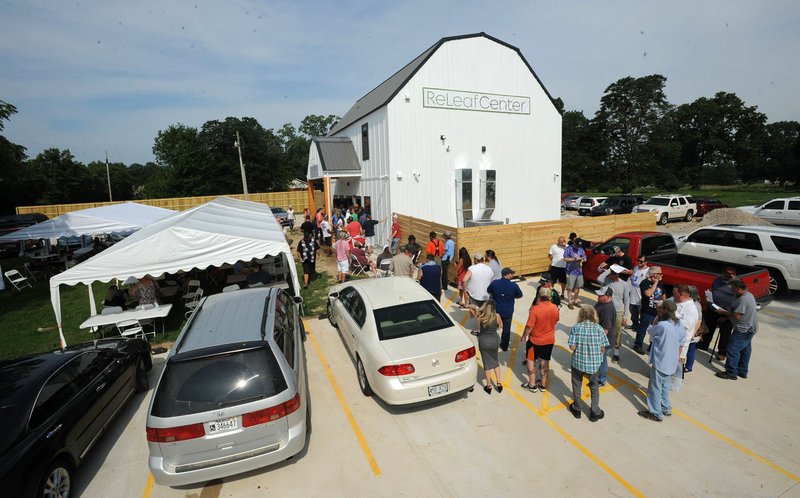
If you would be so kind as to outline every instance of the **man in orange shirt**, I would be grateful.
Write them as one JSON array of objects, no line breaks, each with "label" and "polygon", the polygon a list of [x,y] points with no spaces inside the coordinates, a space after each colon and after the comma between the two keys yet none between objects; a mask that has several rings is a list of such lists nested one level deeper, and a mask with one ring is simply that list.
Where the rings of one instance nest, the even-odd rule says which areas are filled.
[{"label": "man in orange shirt", "polygon": [[560,314],[557,306],[550,302],[551,290],[546,288],[539,288],[538,303],[530,308],[528,319],[521,340],[526,341],[527,359],[527,366],[529,378],[521,387],[532,392],[539,390],[543,392],[547,391],[549,366],[555,339],[555,327],[560,318]]},{"label": "man in orange shirt", "polygon": [[430,241],[426,247],[426,253],[432,255],[436,258],[441,258],[444,254],[444,243],[436,238],[436,232],[431,231],[429,235]]}]

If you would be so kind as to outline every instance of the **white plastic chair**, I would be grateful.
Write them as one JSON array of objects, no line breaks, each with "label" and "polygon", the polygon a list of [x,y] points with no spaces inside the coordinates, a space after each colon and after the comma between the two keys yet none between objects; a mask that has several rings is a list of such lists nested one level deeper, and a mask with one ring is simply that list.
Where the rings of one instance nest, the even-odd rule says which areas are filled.
[{"label": "white plastic chair", "polygon": [[27,287],[32,288],[32,284],[30,282],[28,278],[21,275],[18,270],[14,269],[5,272],[5,277],[9,280],[16,290],[21,292],[23,288]]},{"label": "white plastic chair", "polygon": [[120,313],[123,311],[121,306],[107,306],[109,307],[104,307],[101,311],[101,315],[107,315],[111,314]]},{"label": "white plastic chair", "polygon": [[224,293],[240,290],[240,286],[237,284],[232,284],[223,288],[222,291]]},{"label": "white plastic chair", "polygon": [[392,266],[392,262],[391,258],[386,258],[381,261],[378,270],[378,275],[381,277],[385,277],[392,276],[393,274]]},{"label": "white plastic chair", "polygon": [[133,319],[134,320],[126,320],[115,324],[119,332],[122,337],[135,337],[141,335],[143,339],[145,335],[142,327],[137,320]]},{"label": "white plastic chair", "polygon": [[189,280],[187,287],[187,291],[182,297],[186,303],[195,300],[196,294],[201,284],[199,280],[194,280]]}]

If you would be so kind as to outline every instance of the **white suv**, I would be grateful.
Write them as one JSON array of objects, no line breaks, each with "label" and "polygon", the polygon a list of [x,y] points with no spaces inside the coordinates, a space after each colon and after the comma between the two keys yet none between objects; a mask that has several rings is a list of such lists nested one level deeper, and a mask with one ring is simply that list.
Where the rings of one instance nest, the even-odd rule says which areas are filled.
[{"label": "white suv", "polygon": [[737,209],[739,209],[759,217],[773,224],[800,226],[800,197],[792,197],[790,198],[782,198],[774,199],[758,206],[742,206]]},{"label": "white suv", "polygon": [[658,195],[650,198],[633,210],[637,213],[643,213],[648,212],[655,213],[656,222],[665,226],[669,220],[681,219],[685,221],[691,221],[697,210],[696,203],[692,197],[680,194],[672,195]]},{"label": "white suv", "polygon": [[770,294],[779,294],[788,290],[800,290],[800,231],[790,228],[760,226],[716,225],[699,229],[686,236],[679,244],[679,253],[725,262],[765,268],[770,272]]}]

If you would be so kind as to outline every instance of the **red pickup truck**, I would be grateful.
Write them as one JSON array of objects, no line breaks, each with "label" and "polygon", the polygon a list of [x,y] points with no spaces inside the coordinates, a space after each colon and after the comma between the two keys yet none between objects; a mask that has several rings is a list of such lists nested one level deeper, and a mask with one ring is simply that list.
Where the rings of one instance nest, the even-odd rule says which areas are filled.
[{"label": "red pickup truck", "polygon": [[745,282],[749,290],[758,301],[769,300],[769,274],[767,270],[741,265],[734,265],[719,261],[678,254],[675,240],[671,234],[660,232],[626,232],[614,236],[604,242],[592,246],[586,250],[587,261],[584,265],[584,278],[595,283],[600,272],[597,268],[611,255],[613,246],[618,246],[635,262],[640,254],[647,256],[649,266],[661,266],[663,274],[663,284],[671,293],[671,287],[678,284],[696,285],[702,301],[705,302],[705,290],[710,287],[714,279],[722,273],[723,268],[731,266],[737,270],[737,277]]}]

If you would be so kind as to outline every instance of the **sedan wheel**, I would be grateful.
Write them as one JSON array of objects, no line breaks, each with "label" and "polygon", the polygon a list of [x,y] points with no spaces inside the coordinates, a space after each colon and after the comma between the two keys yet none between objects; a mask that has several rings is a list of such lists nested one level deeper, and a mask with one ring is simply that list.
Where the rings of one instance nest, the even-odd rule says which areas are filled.
[{"label": "sedan wheel", "polygon": [[666,225],[667,224],[669,219],[668,214],[664,213],[665,214],[662,214],[659,220],[659,224],[664,225]]},{"label": "sedan wheel", "polygon": [[70,495],[72,471],[69,465],[62,461],[56,461],[48,467],[47,472],[42,477],[37,495],[37,497],[48,498],[66,498]]},{"label": "sedan wheel", "polygon": [[327,306],[327,313],[329,322],[334,328],[338,328],[338,325],[335,320],[332,313],[332,309],[330,301],[328,301]]},{"label": "sedan wheel", "polygon": [[366,396],[370,396],[372,393],[361,359],[357,356],[357,374],[359,383],[362,393]]}]

